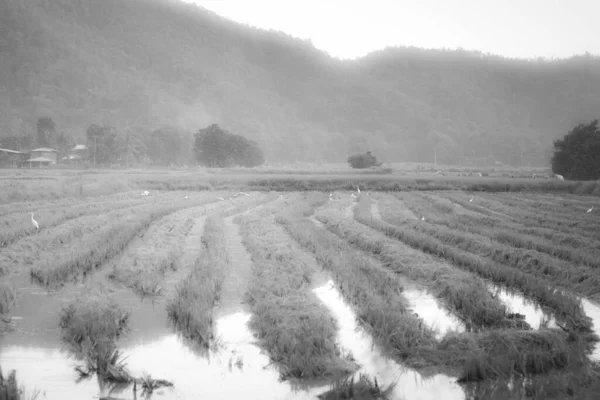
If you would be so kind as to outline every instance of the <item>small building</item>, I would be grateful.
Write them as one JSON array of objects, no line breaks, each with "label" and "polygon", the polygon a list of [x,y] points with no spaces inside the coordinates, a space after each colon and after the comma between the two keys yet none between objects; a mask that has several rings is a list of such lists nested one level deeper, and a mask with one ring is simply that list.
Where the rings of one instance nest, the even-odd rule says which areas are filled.
[{"label": "small building", "polygon": [[48,158],[42,157],[38,157],[34,158],[31,158],[22,162],[20,166],[27,166],[30,168],[36,167],[38,168],[50,166],[52,164],[56,164],[53,160]]},{"label": "small building", "polygon": [[87,145],[81,144],[77,144],[79,145],[74,146],[74,148],[70,151],[81,156],[82,154],[80,153],[87,153],[88,149]]},{"label": "small building", "polygon": [[19,165],[20,163],[28,158],[28,154],[27,153],[9,149],[0,148],[0,166],[6,166],[15,167]]},{"label": "small building", "polygon": [[38,149],[31,150],[30,153],[30,158],[38,158],[40,157],[50,159],[55,164],[58,160],[58,150],[53,149],[49,148],[36,148]]},{"label": "small building", "polygon": [[82,157],[79,155],[75,154],[71,154],[67,156],[61,158],[61,162],[65,164],[76,165],[78,165],[82,163]]},{"label": "small building", "polygon": [[22,161],[20,166],[28,166],[29,168],[36,167],[40,168],[43,166],[49,166],[57,163],[58,159],[58,151],[54,149],[48,148],[40,148],[29,151],[29,159]]}]

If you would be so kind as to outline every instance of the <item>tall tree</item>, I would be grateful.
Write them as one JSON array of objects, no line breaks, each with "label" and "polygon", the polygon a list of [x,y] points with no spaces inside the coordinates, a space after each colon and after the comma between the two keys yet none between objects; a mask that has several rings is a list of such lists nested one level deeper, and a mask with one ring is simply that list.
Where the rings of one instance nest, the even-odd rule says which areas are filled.
[{"label": "tall tree", "polygon": [[171,126],[163,126],[154,130],[146,139],[146,145],[148,153],[153,163],[161,165],[179,164],[184,164],[190,162],[191,152],[191,134]]},{"label": "tall tree", "polygon": [[60,132],[57,136],[56,141],[56,146],[62,156],[68,153],[70,149],[74,146],[74,141],[71,135],[68,134],[64,132]]},{"label": "tall tree", "polygon": [[213,124],[196,133],[195,145],[195,149],[197,161],[203,165],[211,167],[221,167],[240,166],[251,167],[259,165],[264,162],[264,155],[258,144],[239,135],[235,135],[223,130],[217,124]]},{"label": "tall tree", "polygon": [[41,147],[46,147],[50,146],[55,134],[56,125],[52,118],[47,116],[39,118],[37,122],[37,145]]},{"label": "tall tree", "polygon": [[141,157],[143,157],[146,151],[146,147],[140,136],[136,133],[128,130],[127,132],[118,136],[116,145],[119,156],[119,160],[129,167],[133,161],[140,161]]},{"label": "tall tree", "polygon": [[96,163],[112,163],[116,161],[119,155],[118,140],[118,136],[116,128],[108,126],[101,126],[93,124],[87,129],[86,134],[88,147],[92,160],[95,156]]},{"label": "tall tree", "polygon": [[598,120],[596,119],[587,124],[579,124],[568,133],[563,139],[554,141],[554,152],[551,159],[553,172],[562,175],[567,179],[582,180],[596,180],[600,179],[600,130],[598,126]]}]

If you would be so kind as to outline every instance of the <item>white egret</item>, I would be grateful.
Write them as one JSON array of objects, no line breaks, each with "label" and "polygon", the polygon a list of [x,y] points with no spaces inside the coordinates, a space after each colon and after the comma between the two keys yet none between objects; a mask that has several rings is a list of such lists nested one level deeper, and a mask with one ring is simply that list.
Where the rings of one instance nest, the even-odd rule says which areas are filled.
[{"label": "white egret", "polygon": [[588,209],[586,213],[591,213],[593,211],[594,207],[593,205],[590,209]]},{"label": "white egret", "polygon": [[563,176],[559,174],[555,174],[555,178],[559,180],[564,181],[564,177]]},{"label": "white egret", "polygon": [[469,201],[469,202],[473,202],[474,198],[473,196],[472,196]]},{"label": "white egret", "polygon": [[357,198],[357,197],[353,192],[351,195],[352,198]]},{"label": "white egret", "polygon": [[222,201],[225,200],[223,197],[218,197],[217,199]]},{"label": "white egret", "polygon": [[425,219],[424,215],[421,219],[423,222]]},{"label": "white egret", "polygon": [[39,230],[40,229],[39,226],[38,222],[34,219],[34,214],[32,211],[31,216],[31,221],[35,228]]},{"label": "white egret", "polygon": [[358,185],[357,186],[357,191],[359,195],[360,193],[360,189]]}]

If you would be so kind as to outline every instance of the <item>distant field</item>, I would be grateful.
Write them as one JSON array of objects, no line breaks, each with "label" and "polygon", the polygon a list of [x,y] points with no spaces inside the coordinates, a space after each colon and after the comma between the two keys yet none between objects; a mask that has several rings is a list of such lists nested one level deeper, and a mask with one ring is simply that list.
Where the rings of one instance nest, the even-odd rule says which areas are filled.
[{"label": "distant field", "polygon": [[249,169],[244,168],[234,169],[181,168],[149,170],[136,169],[118,170],[38,170],[10,169],[0,170],[0,204],[5,203],[60,199],[64,197],[86,197],[106,195],[134,190],[203,190],[316,191],[355,190],[358,184],[363,191],[438,190],[460,190],[493,192],[516,191],[544,192],[600,196],[600,183],[596,181],[586,182],[545,179],[533,179],[532,175],[551,176],[548,171],[537,169],[497,169],[479,170],[475,168],[448,168],[407,164],[394,164],[384,173],[380,170],[353,170],[342,164],[291,167],[287,166]]},{"label": "distant field", "polygon": [[[140,390],[169,383],[159,398],[199,398],[218,392],[234,397],[267,398],[271,395],[291,399],[338,398],[351,389],[373,399],[385,392],[391,399],[433,397],[442,390],[449,399],[562,398],[568,394],[583,399],[600,389],[597,367],[590,360],[600,360],[597,332],[600,327],[600,197],[574,194],[587,184],[504,177],[460,177],[421,172],[380,175],[339,173],[294,176],[282,173],[190,170],[80,172],[12,170],[0,172],[0,311],[3,334],[0,346],[0,365],[4,371],[16,370],[18,382],[30,392],[38,387],[50,399],[64,398],[65,393],[82,398],[109,396],[131,399],[133,381]],[[32,226],[30,211],[41,229]],[[99,386],[95,374],[108,383]]]}]

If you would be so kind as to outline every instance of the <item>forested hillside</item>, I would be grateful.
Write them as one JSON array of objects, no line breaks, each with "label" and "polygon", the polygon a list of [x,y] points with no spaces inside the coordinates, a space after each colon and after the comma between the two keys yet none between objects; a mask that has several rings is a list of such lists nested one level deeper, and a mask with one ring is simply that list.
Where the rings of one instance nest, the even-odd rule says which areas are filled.
[{"label": "forested hillside", "polygon": [[310,43],[280,33],[259,30],[231,22],[201,8],[171,0],[0,0],[0,136],[20,136],[34,134],[38,117],[51,116],[58,129],[83,141],[90,124],[115,127],[118,132],[137,132],[145,136],[162,126],[191,134],[213,123],[259,143],[269,161],[345,161],[349,152],[371,150],[383,161],[433,161],[433,147],[437,147],[438,163],[501,162],[517,165],[547,165],[553,140],[562,136],[575,125],[600,116],[600,59],[588,56],[556,61],[523,61],[459,51],[430,51],[408,48],[382,50],[355,61],[339,61],[314,48]]}]

